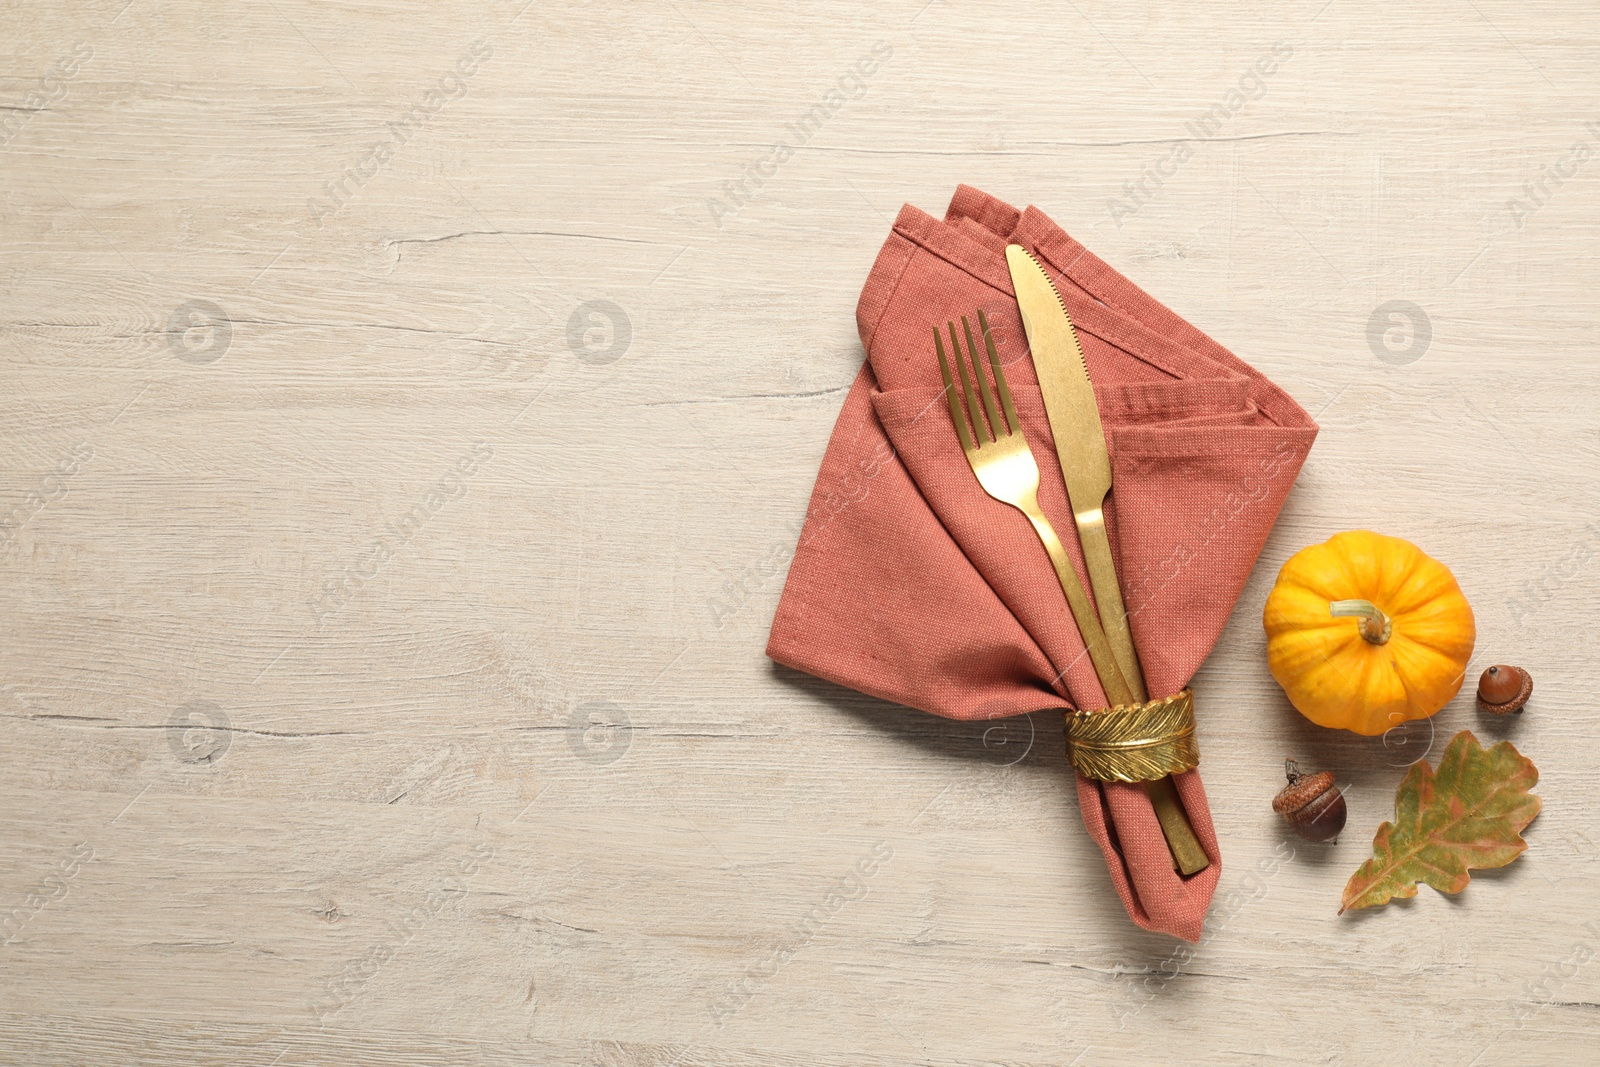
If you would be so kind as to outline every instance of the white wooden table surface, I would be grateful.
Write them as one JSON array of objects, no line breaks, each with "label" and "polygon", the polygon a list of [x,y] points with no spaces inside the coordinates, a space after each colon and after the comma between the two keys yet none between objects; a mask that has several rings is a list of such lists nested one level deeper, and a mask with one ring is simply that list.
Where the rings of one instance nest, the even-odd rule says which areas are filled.
[{"label": "white wooden table surface", "polygon": [[[11,1065],[630,1064],[1592,1063],[1600,1052],[1600,844],[1595,833],[1600,570],[1596,219],[1600,201],[1600,14],[1578,2],[1305,0],[1223,5],[693,3],[11,2],[0,47],[0,618],[0,1061]],[[1046,716],[988,735],[775,669],[762,654],[789,550],[841,399],[862,358],[852,313],[862,280],[902,201],[939,214],[960,181],[1046,211],[1096,252],[1284,385],[1324,428],[1230,626],[1200,676],[1205,771],[1227,859],[1205,942],[1193,949],[1134,928],[1115,901],[1061,763],[1060,725]],[[1513,739],[1543,770],[1528,855],[1466,889],[1338,919],[1335,906],[1427,728],[1383,744],[1302,723],[1266,673],[1259,613],[1277,567],[1297,548],[1358,526],[1407,537],[1452,566],[1478,613],[1478,657],[1528,666],[1538,682],[1531,710],[1513,725],[1483,724],[1466,694],[1437,716],[1433,752],[1458,728]],[[1350,828],[1335,847],[1294,846],[1268,807],[1290,754],[1352,785]],[[779,163],[792,124],[833,93],[823,128]],[[841,906],[824,903],[862,856],[877,867]],[[1230,113],[1200,142],[1189,125],[1218,104]],[[1267,79],[1250,73],[1277,46],[1291,53]]]}]

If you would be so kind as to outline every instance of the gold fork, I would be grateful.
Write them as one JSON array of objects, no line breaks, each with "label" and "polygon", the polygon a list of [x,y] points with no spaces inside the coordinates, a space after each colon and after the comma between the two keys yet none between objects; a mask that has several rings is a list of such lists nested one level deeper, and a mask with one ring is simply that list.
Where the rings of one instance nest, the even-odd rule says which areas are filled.
[{"label": "gold fork", "polygon": [[957,395],[938,327],[933,328],[940,369],[950,410],[960,444],[980,485],[992,498],[1017,508],[1029,519],[1048,554],[1108,701],[1113,705],[1134,703],[1133,692],[1127,683],[1099,619],[1060,540],[1038,504],[1039,469],[1021,426],[984,312],[980,308],[978,316],[1003,414],[997,408],[965,315],[961,320],[977,388],[971,385],[953,321],[947,323],[961,392],[971,418],[970,427]]},{"label": "gold fork", "polygon": [[[1038,505],[1039,469],[1020,423],[984,312],[980,308],[978,318],[1001,407],[997,408],[965,315],[961,320],[976,390],[968,379],[967,366],[953,321],[946,322],[963,400],[957,401],[956,390],[938,326],[933,327],[940,370],[951,415],[962,448],[980,485],[993,499],[1015,507],[1029,519],[1048,554],[1107,699],[1111,705],[1138,703],[1121,669],[1100,620],[1058,536]],[[1195,836],[1170,777],[1142,783],[1152,803],[1176,867],[1187,876],[1205,868],[1210,862]]]}]

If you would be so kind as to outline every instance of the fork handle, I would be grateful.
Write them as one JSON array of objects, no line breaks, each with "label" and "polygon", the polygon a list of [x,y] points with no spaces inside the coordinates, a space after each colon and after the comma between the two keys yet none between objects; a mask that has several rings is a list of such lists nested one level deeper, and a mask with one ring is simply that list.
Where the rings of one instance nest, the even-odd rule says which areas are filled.
[{"label": "fork handle", "polygon": [[1034,500],[1020,507],[1028,517],[1047,552],[1109,704],[1113,705],[1134,703],[1134,696],[1126,681],[1106,634],[1067,553],[1049,521]]},{"label": "fork handle", "polygon": [[1176,869],[1185,876],[1197,873],[1210,865],[1210,861],[1188,821],[1187,815],[1170,776],[1142,784],[1150,800]]}]

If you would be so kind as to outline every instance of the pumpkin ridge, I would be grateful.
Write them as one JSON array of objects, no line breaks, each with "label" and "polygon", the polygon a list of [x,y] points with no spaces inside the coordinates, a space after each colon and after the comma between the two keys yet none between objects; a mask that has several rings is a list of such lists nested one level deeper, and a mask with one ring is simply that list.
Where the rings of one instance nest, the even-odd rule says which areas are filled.
[{"label": "pumpkin ridge", "polygon": [[1453,585],[1444,589],[1424,602],[1396,609],[1395,615],[1416,618],[1425,618],[1458,612],[1464,608],[1471,610],[1458,586]]},{"label": "pumpkin ridge", "polygon": [[[1402,630],[1397,624],[1395,637],[1403,640],[1411,645],[1426,649],[1446,659],[1455,659],[1453,648],[1443,646],[1435,640],[1429,640],[1413,632]],[[1458,646],[1461,642],[1460,638],[1456,638],[1454,643]],[[1426,635],[1432,638],[1439,635]]]},{"label": "pumpkin ridge", "polygon": [[[1375,662],[1375,670],[1379,670],[1385,677],[1392,677],[1399,687],[1404,699],[1404,703],[1407,708],[1416,706],[1416,702],[1414,692],[1404,673],[1400,668],[1392,647],[1386,646],[1378,650],[1382,654]],[[1391,711],[1384,720],[1387,724],[1383,730],[1378,731],[1379,736],[1411,719],[1403,717],[1398,721],[1392,721],[1395,712]],[[1367,688],[1371,691],[1370,683]]]},{"label": "pumpkin ridge", "polygon": [[[1350,538],[1345,543],[1355,546],[1351,550],[1334,552],[1334,556],[1345,584],[1356,591],[1358,598],[1369,599],[1370,590],[1366,583],[1365,576],[1358,573],[1352,567],[1353,558],[1361,552],[1359,539]],[[1330,549],[1334,542],[1347,536],[1340,533],[1328,542]]]},{"label": "pumpkin ridge", "polygon": [[1447,573],[1431,574],[1423,572],[1410,575],[1394,593],[1395,600],[1407,605],[1399,611],[1406,614],[1425,609],[1448,598],[1452,592],[1459,594],[1459,587],[1452,576]]},{"label": "pumpkin ridge", "polygon": [[[1407,704],[1414,707],[1418,705],[1417,692],[1408,678],[1409,671],[1402,670],[1394,650],[1391,650],[1390,655],[1391,666],[1397,679],[1406,695]],[[1404,719],[1391,725],[1388,729],[1394,729],[1410,719]],[[1402,636],[1402,641],[1410,640]]]}]

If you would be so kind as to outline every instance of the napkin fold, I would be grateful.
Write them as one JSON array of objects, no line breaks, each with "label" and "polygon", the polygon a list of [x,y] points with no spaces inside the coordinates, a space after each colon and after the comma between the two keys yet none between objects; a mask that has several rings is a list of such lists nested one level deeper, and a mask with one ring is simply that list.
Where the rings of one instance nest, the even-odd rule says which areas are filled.
[{"label": "napkin fold", "polygon": [[[1051,275],[1076,326],[1105,427],[1115,483],[1105,514],[1151,698],[1171,695],[1186,686],[1219,636],[1318,429],[1284,391],[1092,254],[1035,208],[1018,210],[978,190],[961,185],[942,221],[906,204],[871,269],[857,307],[858,327],[867,355],[834,428],[776,614],[766,652],[776,661],[880,698],[957,720],[989,719],[1064,707],[1096,709],[1107,703],[1045,552],[1024,515],[984,494],[962,454],[944,400],[929,328],[984,309],[1041,474],[1039,500],[1092,593],[1003,252],[1008,242],[1023,245]],[[1129,916],[1140,926],[1197,941],[1222,866],[1200,773],[1191,770],[1173,780],[1212,866],[1188,879],[1175,872],[1149,800],[1140,786],[1077,779],[1081,813]],[[1227,749],[1205,743],[1203,692],[1196,694],[1203,757]]]}]

